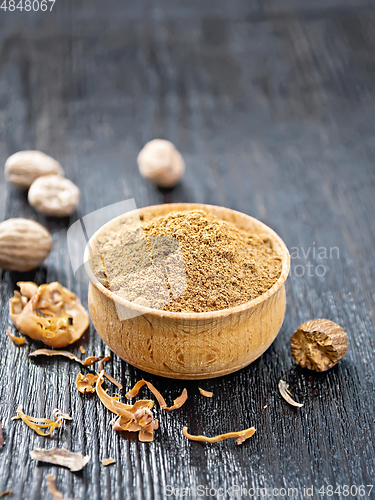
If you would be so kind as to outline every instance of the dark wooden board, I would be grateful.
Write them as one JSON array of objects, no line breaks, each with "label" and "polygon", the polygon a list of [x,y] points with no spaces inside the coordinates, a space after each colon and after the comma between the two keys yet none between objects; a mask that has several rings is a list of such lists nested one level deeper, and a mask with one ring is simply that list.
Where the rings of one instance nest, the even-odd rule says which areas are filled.
[{"label": "dark wooden board", "polygon": [[[167,498],[168,488],[207,487],[214,489],[187,498],[220,498],[218,487],[267,488],[271,499],[273,488],[298,488],[286,498],[308,498],[302,489],[314,486],[314,498],[325,498],[317,490],[326,485],[371,485],[375,482],[374,414],[375,152],[375,8],[368,2],[351,0],[270,2],[220,1],[208,2],[57,0],[52,13],[0,12],[0,163],[17,150],[38,148],[61,160],[67,175],[83,190],[78,212],[69,220],[58,221],[40,216],[28,205],[26,195],[0,179],[0,219],[21,216],[38,220],[52,231],[54,242],[52,253],[40,269],[22,276],[2,271],[0,290],[0,416],[6,444],[0,450],[0,492],[11,487],[14,499],[47,499],[46,474],[53,472],[65,498],[148,500]],[[150,445],[113,432],[109,423],[112,417],[93,396],[78,396],[75,389],[76,365],[61,359],[32,361],[26,355],[36,344],[18,348],[7,339],[8,301],[19,278],[42,282],[57,280],[75,292],[87,307],[87,284],[75,280],[70,265],[65,231],[74,220],[101,207],[133,197],[138,207],[167,202],[201,202],[226,206],[255,216],[277,231],[293,253],[291,273],[287,283],[287,310],[284,324],[273,346],[253,364],[233,375],[204,382],[178,382],[144,374],[116,358],[109,364],[110,372],[124,383],[124,392],[143,376],[155,384],[170,403],[186,385],[190,397],[182,409],[168,414],[155,408],[161,425]],[[339,322],[349,334],[348,356],[327,374],[315,374],[296,367],[290,355],[289,338],[301,322],[323,316]],[[161,192],[139,176],[135,157],[144,143],[155,137],[169,138],[181,151],[188,165],[182,182],[173,190]],[[35,463],[28,457],[31,448],[56,445],[89,454],[91,460],[82,473]],[[45,440],[19,421],[11,421],[19,404],[29,415],[48,416],[56,406],[72,414],[74,421]],[[240,447],[232,440],[213,445],[187,442],[182,435],[183,424],[193,433],[211,435],[254,425],[258,432]],[[287,380],[296,399],[305,403],[302,409],[291,408],[277,392],[279,378]],[[92,327],[82,341],[89,355],[109,352]],[[334,248],[332,258],[317,258],[317,247]],[[214,392],[212,400],[199,396],[198,385]],[[106,468],[99,461],[111,455],[117,463]]]}]

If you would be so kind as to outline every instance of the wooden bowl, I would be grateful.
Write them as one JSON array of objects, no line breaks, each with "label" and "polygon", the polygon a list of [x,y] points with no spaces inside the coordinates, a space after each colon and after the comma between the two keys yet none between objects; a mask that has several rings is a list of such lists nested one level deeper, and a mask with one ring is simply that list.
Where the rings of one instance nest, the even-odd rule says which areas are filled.
[{"label": "wooden bowl", "polygon": [[[109,348],[125,361],[142,370],[161,376],[179,379],[199,379],[212,378],[225,375],[245,367],[259,357],[272,344],[280,329],[284,319],[286,303],[284,284],[289,272],[290,260],[288,249],[280,237],[266,225],[248,215],[222,207],[202,204],[192,204],[183,203],[158,205],[144,208],[117,217],[100,228],[89,241],[93,244],[109,228],[136,213],[151,216],[165,215],[173,211],[184,211],[200,209],[232,223],[238,227],[253,234],[266,234],[272,243],[274,250],[282,258],[282,271],[278,280],[267,292],[255,299],[238,306],[219,311],[198,313],[172,312],[154,309],[130,302],[114,294],[99,282],[90,268],[87,248],[85,259],[85,268],[90,280],[88,302],[92,321],[98,333]],[[119,306],[124,307],[138,315],[120,322],[117,312]]]}]

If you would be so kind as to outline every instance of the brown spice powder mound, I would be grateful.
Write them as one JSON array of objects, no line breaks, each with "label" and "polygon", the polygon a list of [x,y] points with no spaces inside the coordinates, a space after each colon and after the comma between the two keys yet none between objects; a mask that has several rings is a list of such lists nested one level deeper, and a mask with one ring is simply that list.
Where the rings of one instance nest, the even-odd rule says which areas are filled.
[{"label": "brown spice powder mound", "polygon": [[[142,227],[124,225],[122,229],[100,241],[92,266],[96,275],[100,281],[114,292],[136,303],[168,311],[181,312],[202,312],[222,310],[242,304],[261,295],[274,285],[281,273],[282,264],[281,259],[274,251],[267,236],[253,235],[238,228],[233,224],[201,210],[174,212],[167,215],[142,220]],[[170,291],[177,289],[180,282],[182,293],[177,296]],[[175,266],[179,259],[183,259],[184,273],[181,273],[181,265]],[[174,259],[168,260],[173,253]]]}]

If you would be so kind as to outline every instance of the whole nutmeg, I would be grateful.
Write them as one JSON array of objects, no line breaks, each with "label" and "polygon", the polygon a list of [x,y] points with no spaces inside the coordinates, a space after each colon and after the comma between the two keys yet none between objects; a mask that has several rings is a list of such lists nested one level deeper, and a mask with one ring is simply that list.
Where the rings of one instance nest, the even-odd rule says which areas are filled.
[{"label": "whole nutmeg", "polygon": [[13,218],[0,223],[0,268],[6,270],[24,272],[37,268],[45,259],[49,255],[53,242],[50,233],[40,224],[32,220],[20,218]]},{"label": "whole nutmeg", "polygon": [[64,175],[64,173],[60,163],[51,157],[40,151],[34,150],[26,150],[24,151],[20,151],[10,156],[5,163],[5,175],[8,181],[18,186],[23,189],[28,189],[31,185],[38,177],[46,175],[55,174]]},{"label": "whole nutmeg", "polygon": [[172,143],[166,140],[154,139],[146,144],[140,152],[137,159],[139,170],[142,176],[149,179],[154,182],[157,186],[166,188],[174,186],[178,181],[184,172],[185,166],[184,160],[179,152]]},{"label": "whole nutmeg", "polygon": [[329,369],[345,356],[348,345],[347,337],[343,328],[339,325],[328,319],[317,319],[306,322],[299,327],[290,340],[292,357],[301,366],[313,370],[321,372]]},{"label": "whole nutmeg", "polygon": [[67,179],[58,175],[50,175],[40,177],[34,181],[29,190],[28,195],[28,201],[36,210],[48,216],[61,217],[65,217],[71,215],[74,211],[80,199],[80,190],[74,183]]}]

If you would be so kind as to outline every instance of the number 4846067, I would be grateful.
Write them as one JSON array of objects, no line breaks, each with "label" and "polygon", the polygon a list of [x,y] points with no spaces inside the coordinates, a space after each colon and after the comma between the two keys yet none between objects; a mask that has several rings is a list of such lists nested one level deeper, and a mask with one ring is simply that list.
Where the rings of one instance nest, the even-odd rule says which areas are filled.
[{"label": "number 4846067", "polygon": [[23,11],[23,10],[28,11],[52,11],[52,9],[56,0],[3,0],[0,6],[4,11],[14,11],[18,10]]}]

